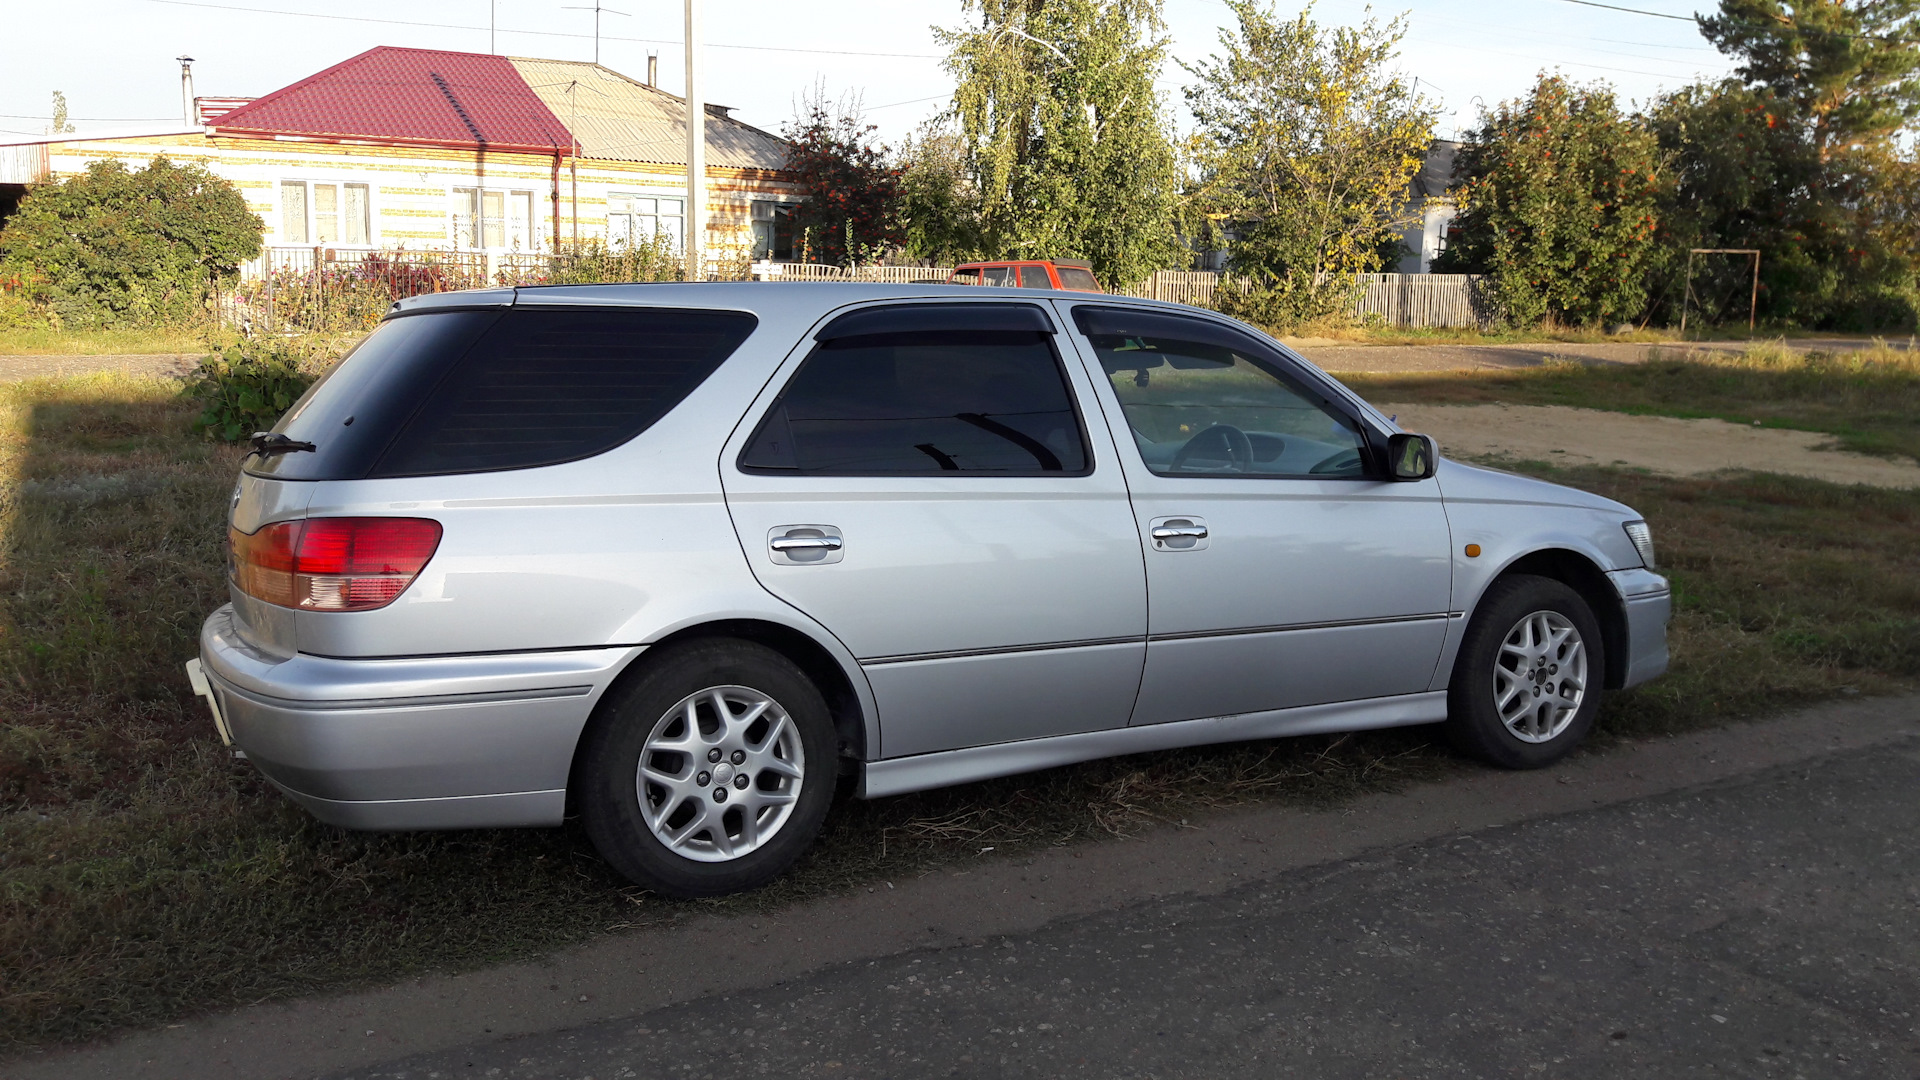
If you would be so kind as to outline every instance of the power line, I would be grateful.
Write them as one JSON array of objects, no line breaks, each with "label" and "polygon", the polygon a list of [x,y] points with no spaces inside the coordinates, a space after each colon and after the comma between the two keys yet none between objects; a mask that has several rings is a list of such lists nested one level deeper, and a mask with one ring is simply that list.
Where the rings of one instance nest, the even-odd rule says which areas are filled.
[{"label": "power line", "polygon": [[[389,19],[305,12],[209,3],[198,0],[146,0],[151,3],[258,14],[278,15],[316,19],[483,32],[491,30],[486,26]],[[725,49],[886,58],[943,59],[941,55],[725,44],[706,42],[707,47]],[[499,33],[578,39],[589,39],[594,35],[542,30],[498,28]],[[656,39],[602,35],[602,40],[667,45],[681,45],[679,40]]]},{"label": "power line", "polygon": [[1694,16],[1682,16],[1665,13],[1630,8],[1588,0],[1559,0],[1567,3],[1647,16],[1698,24]]}]

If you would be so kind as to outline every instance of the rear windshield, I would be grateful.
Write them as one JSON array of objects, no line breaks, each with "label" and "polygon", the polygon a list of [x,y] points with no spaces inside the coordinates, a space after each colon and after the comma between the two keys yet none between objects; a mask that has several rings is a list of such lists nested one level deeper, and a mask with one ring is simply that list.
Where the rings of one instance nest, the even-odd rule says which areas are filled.
[{"label": "rear windshield", "polygon": [[245,468],[253,474],[284,479],[337,480],[503,470],[561,463],[603,453],[648,429],[706,379],[749,336],[757,321],[745,313],[637,308],[510,308],[505,310],[432,312],[390,319],[296,404],[274,429],[317,449],[248,457]]},{"label": "rear windshield", "polygon": [[1094,291],[1102,291],[1090,270],[1078,267],[1056,266],[1062,287],[1069,290]]}]

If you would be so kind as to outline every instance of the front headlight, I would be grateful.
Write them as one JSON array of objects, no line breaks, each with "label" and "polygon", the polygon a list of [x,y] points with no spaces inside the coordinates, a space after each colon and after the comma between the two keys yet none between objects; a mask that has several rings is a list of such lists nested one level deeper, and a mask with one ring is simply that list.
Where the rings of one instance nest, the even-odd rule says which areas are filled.
[{"label": "front headlight", "polygon": [[1637,551],[1644,567],[1650,570],[1656,567],[1654,546],[1649,526],[1643,519],[1623,523],[1623,527]]}]

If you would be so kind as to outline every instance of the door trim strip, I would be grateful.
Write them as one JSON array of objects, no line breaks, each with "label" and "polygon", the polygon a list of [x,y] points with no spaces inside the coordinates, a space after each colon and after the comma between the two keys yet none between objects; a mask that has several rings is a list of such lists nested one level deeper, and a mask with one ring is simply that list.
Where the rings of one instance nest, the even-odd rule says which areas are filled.
[{"label": "door trim strip", "polygon": [[870,762],[862,766],[859,796],[877,798],[1033,771],[1095,759],[1190,746],[1423,724],[1446,719],[1447,692],[1439,691],[1120,728],[987,745]]},{"label": "door trim strip", "polygon": [[1144,644],[1144,637],[1112,637],[1026,644],[1014,646],[904,654],[891,654],[873,657],[860,658],[859,663],[864,667],[937,660],[968,658],[1071,649]]},{"label": "door trim strip", "polygon": [[1148,635],[1150,642],[1185,640],[1309,630],[1331,629],[1364,626],[1446,620],[1461,617],[1460,613],[1441,612],[1414,615],[1320,622],[1192,631]]}]

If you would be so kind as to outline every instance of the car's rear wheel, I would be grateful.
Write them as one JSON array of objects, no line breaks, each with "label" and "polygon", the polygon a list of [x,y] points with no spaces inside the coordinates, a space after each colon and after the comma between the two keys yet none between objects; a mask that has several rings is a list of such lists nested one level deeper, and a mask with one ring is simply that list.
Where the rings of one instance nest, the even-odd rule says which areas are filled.
[{"label": "car's rear wheel", "polygon": [[1565,757],[1586,737],[1599,710],[1605,665],[1599,625],[1585,599],[1563,583],[1538,576],[1516,575],[1495,581],[1483,597],[1463,639],[1449,690],[1448,735],[1459,749],[1507,768],[1539,768]]},{"label": "car's rear wheel", "polygon": [[820,692],[795,665],[774,650],[749,642],[715,639],[670,646],[643,659],[646,666],[601,710],[583,737],[577,804],[587,833],[604,858],[630,881],[675,897],[713,896],[757,887],[788,869],[813,841],[828,808],[837,774],[832,720]]}]

